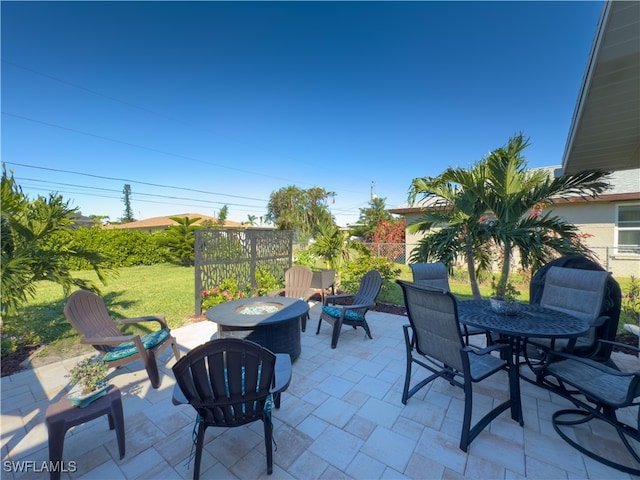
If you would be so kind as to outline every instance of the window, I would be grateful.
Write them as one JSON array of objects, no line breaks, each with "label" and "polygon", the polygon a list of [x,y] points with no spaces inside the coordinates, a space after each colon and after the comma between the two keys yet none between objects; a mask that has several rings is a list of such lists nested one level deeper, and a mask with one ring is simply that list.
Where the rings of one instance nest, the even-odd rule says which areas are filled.
[{"label": "window", "polygon": [[618,206],[617,225],[617,240],[618,251],[623,252],[631,252],[640,253],[640,204],[635,205],[630,205]]}]

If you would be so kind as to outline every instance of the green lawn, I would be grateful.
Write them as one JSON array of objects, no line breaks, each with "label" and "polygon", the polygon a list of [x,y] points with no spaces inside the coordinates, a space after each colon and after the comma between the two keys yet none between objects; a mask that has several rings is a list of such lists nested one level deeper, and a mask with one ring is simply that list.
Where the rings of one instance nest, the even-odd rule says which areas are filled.
[{"label": "green lawn", "polygon": [[[146,315],[159,314],[165,315],[170,327],[176,328],[186,323],[194,314],[194,291],[195,275],[194,268],[165,264],[133,267],[120,269],[119,275],[112,277],[107,285],[102,287],[102,295],[113,318],[128,318]],[[64,318],[63,309],[65,299],[61,288],[50,282],[38,283],[36,298],[28,303],[22,314],[13,318],[5,318],[3,328],[3,355],[11,351],[6,340],[14,336],[20,344],[42,344],[46,347],[38,354],[42,363],[75,356],[81,353],[91,351],[91,347],[79,345],[79,337]],[[377,301],[394,304],[403,304],[401,288],[391,281],[385,287]],[[472,298],[469,283],[450,279],[452,293],[461,298]],[[520,301],[528,301],[528,285],[516,285],[521,293]],[[402,265],[400,279],[411,280],[411,275],[409,267]],[[78,276],[95,280],[93,272],[78,272]],[[480,286],[484,297],[490,296],[490,286]],[[139,327],[128,327],[127,332],[145,332]],[[630,322],[628,318],[621,317],[620,325]]]}]

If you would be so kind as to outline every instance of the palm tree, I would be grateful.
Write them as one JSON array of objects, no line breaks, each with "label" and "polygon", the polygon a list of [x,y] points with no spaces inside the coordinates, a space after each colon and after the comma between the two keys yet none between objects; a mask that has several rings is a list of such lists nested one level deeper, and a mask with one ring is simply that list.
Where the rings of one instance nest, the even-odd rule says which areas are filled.
[{"label": "palm tree", "polygon": [[490,243],[494,242],[502,249],[502,263],[495,295],[504,297],[509,281],[510,268],[514,250],[519,251],[522,267],[535,269],[557,255],[584,255],[591,258],[591,253],[581,240],[581,235],[577,227],[548,212],[542,214],[542,209],[552,204],[555,199],[573,196],[594,197],[609,188],[604,172],[592,171],[553,179],[546,170],[529,170],[522,152],[530,143],[520,134],[510,138],[506,146],[495,150],[468,170],[460,168],[449,168],[438,177],[417,179],[412,182],[409,198],[411,202],[420,196],[424,198],[435,198],[434,208],[429,210],[411,227],[410,231],[429,231],[434,227],[442,227],[423,238],[411,256],[414,261],[438,260],[450,266],[459,255],[466,259],[474,298],[481,298],[475,273],[489,266]]},{"label": "palm tree", "polygon": [[484,181],[480,174],[480,163],[470,169],[450,168],[437,177],[426,177],[414,179],[410,188],[409,202],[413,203],[419,196],[425,199],[434,199],[431,205],[416,222],[409,226],[410,232],[430,232],[420,240],[416,249],[412,252],[411,260],[415,262],[441,261],[450,268],[458,257],[465,259],[473,295],[477,299],[481,298],[477,277],[479,271],[489,267],[489,255],[486,229],[483,220],[487,210],[474,193],[474,187]]},{"label": "palm tree", "polygon": [[557,255],[581,255],[592,257],[591,251],[583,244],[581,234],[576,226],[549,212],[542,214],[542,209],[551,205],[558,199],[565,199],[569,197],[595,197],[609,188],[606,171],[586,171],[578,174],[554,178],[545,170],[529,170],[522,152],[530,143],[520,134],[510,138],[506,146],[495,150],[488,156],[482,167],[484,182],[474,191],[493,217],[488,222],[490,235],[502,250],[502,266],[496,294],[503,297],[508,284],[512,257],[515,249],[519,252],[522,267],[536,269]]},{"label": "palm tree", "polygon": [[0,315],[13,315],[27,300],[35,295],[35,282],[42,280],[52,281],[62,286],[66,296],[73,286],[99,292],[97,284],[91,281],[73,277],[70,271],[68,260],[72,258],[81,258],[87,260],[102,283],[106,282],[105,273],[101,266],[102,259],[98,253],[87,249],[75,242],[71,233],[74,223],[73,217],[78,210],[70,207],[59,194],[51,194],[47,197],[38,196],[35,200],[31,200],[24,194],[12,175],[7,175],[6,169],[3,165],[1,185],[1,261],[2,265],[1,282],[2,291]]}]

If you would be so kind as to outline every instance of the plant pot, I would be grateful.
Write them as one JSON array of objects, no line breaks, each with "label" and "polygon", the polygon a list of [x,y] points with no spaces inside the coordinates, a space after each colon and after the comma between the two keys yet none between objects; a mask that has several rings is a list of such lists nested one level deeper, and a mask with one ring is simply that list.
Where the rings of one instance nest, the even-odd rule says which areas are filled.
[{"label": "plant pot", "polygon": [[111,385],[106,383],[93,391],[87,394],[82,394],[81,390],[74,391],[70,392],[67,396],[71,404],[76,407],[84,408],[102,396],[106,395]]},{"label": "plant pot", "polygon": [[495,297],[490,297],[490,305],[492,310],[497,313],[507,315],[517,315],[520,309],[520,305],[518,301],[509,302]]}]

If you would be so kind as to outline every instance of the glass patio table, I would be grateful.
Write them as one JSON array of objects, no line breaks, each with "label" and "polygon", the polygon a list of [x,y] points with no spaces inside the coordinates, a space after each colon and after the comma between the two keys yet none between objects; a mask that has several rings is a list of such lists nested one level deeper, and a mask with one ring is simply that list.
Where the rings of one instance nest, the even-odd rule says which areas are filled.
[{"label": "glass patio table", "polygon": [[[493,311],[488,300],[467,300],[458,302],[458,315],[461,323],[499,334],[510,341],[514,356],[506,359],[510,368],[519,369],[519,359],[522,346],[526,343],[527,339],[532,337],[554,339],[560,338],[571,339],[567,348],[571,348],[575,343],[575,339],[589,330],[590,326],[588,322],[563,312],[542,307],[536,304],[520,304],[520,311],[514,315],[508,315]],[[523,425],[523,420],[521,410],[511,415]],[[520,405],[520,389],[519,382],[516,386],[517,404]]]}]

